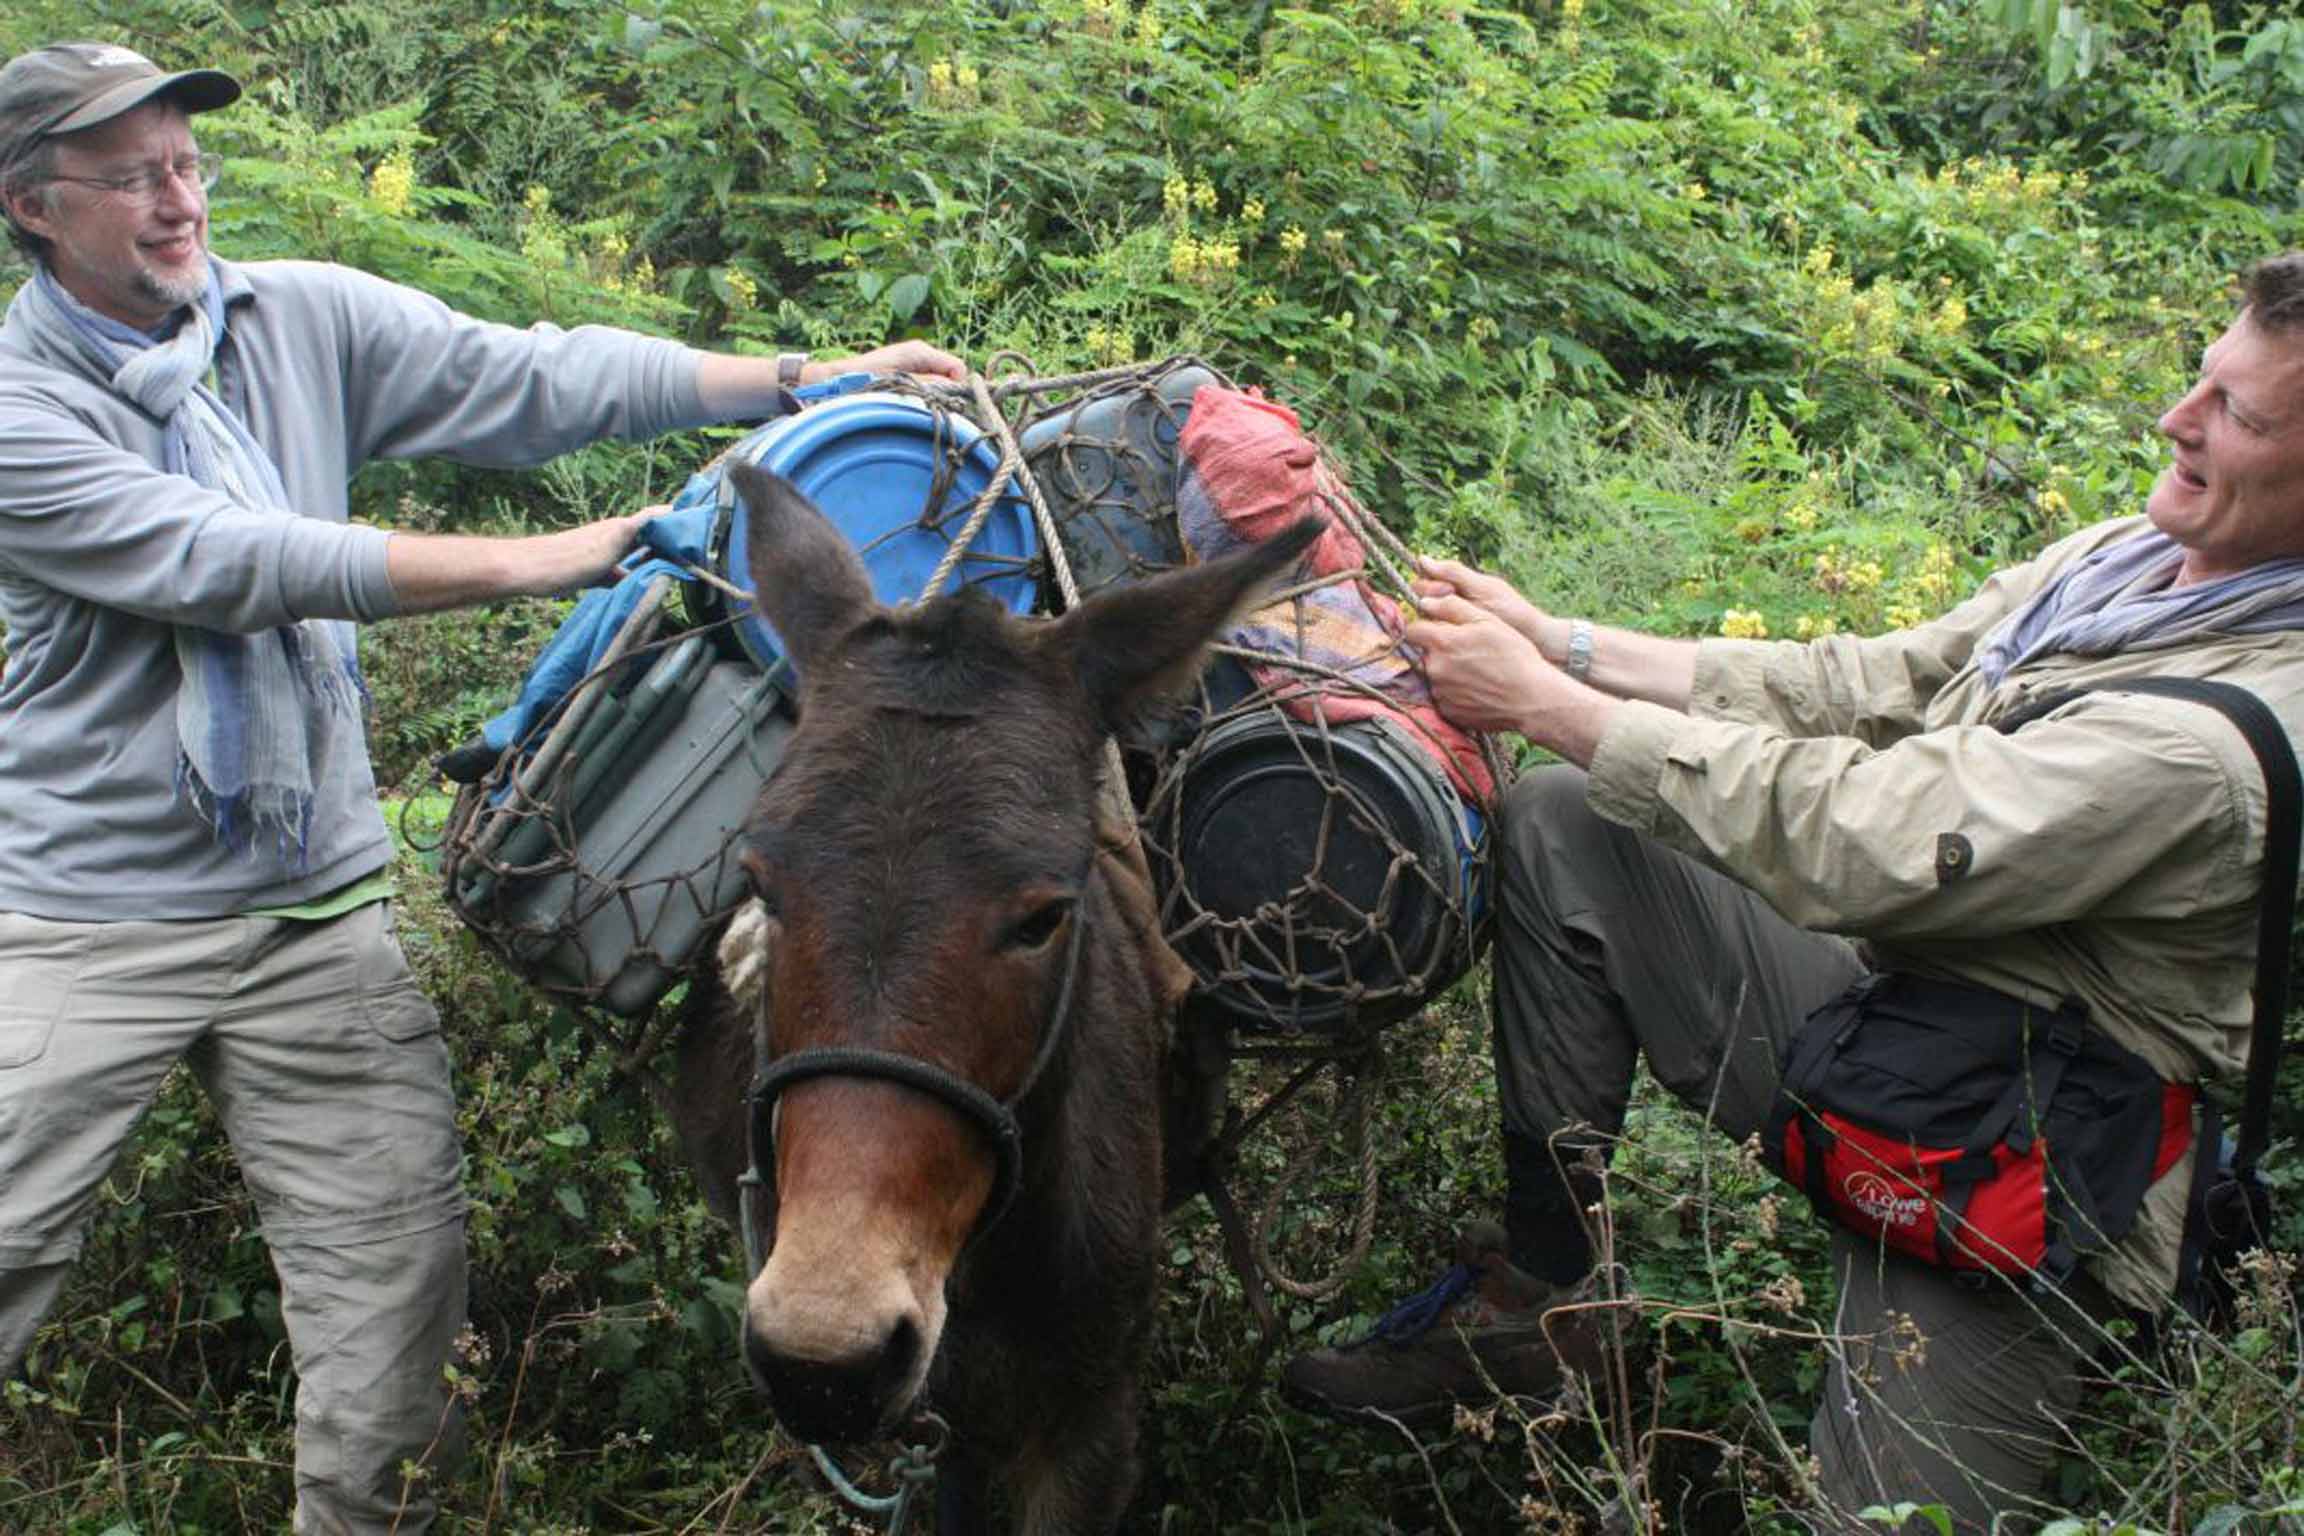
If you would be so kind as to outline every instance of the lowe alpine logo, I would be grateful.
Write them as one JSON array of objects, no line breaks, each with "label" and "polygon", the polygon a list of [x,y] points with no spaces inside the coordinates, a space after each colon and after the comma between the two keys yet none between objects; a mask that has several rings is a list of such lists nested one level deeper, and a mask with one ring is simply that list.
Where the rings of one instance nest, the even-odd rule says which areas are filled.
[{"label": "lowe alpine logo", "polygon": [[82,56],[91,67],[110,69],[134,66],[156,71],[156,66],[144,56],[130,49],[114,45],[101,45],[81,51]]},{"label": "lowe alpine logo", "polygon": [[1927,1211],[1929,1203],[1926,1196],[1902,1191],[1886,1177],[1874,1172],[1860,1171],[1848,1176],[1843,1182],[1843,1192],[1856,1208],[1884,1225],[1902,1228],[1916,1227]]}]

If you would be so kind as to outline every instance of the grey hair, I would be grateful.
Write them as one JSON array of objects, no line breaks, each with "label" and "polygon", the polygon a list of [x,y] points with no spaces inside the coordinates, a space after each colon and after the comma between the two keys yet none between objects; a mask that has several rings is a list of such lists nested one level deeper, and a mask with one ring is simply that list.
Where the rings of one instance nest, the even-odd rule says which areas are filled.
[{"label": "grey hair", "polygon": [[2246,312],[2257,326],[2271,334],[2293,334],[2304,331],[2304,250],[2261,260],[2250,269],[2244,280]]},{"label": "grey hair", "polygon": [[42,137],[0,172],[0,217],[4,217],[9,240],[27,259],[36,264],[45,261],[50,242],[21,225],[14,215],[12,198],[49,182],[56,173],[56,145],[53,139]]}]

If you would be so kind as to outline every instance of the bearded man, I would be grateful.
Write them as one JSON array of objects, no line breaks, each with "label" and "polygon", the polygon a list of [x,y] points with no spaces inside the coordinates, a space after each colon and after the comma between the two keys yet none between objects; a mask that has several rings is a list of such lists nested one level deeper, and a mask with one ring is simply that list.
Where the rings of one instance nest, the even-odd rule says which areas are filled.
[{"label": "bearded man", "polygon": [[240,85],[213,69],[170,73],[121,46],[60,42],[0,67],[0,208],[34,270],[0,324],[0,618],[11,655],[0,693],[0,1377],[14,1373],[59,1294],[97,1189],[172,1065],[184,1061],[216,1107],[251,1191],[277,1272],[298,1381],[295,1530],[413,1535],[434,1523],[438,1476],[454,1464],[460,1420],[441,1371],[465,1315],[464,1199],[446,1045],[392,935],[387,840],[362,733],[354,624],[516,595],[548,595],[612,579],[647,511],[527,539],[424,537],[349,524],[346,481],[368,460],[440,455],[479,465],[532,465],[590,441],[777,414],[795,385],[850,369],[960,377],[958,360],[916,341],[837,361],[716,355],[605,327],[514,329],[473,320],[424,295],[343,267],[298,262],[230,263],[209,252],[207,195],[219,163],[197,144],[193,116],[234,101]]}]

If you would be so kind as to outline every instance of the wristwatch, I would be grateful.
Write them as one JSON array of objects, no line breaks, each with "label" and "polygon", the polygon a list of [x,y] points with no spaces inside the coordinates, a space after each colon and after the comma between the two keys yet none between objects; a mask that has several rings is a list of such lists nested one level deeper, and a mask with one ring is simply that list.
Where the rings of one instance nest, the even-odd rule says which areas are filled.
[{"label": "wristwatch", "polygon": [[1593,661],[1594,631],[1590,621],[1575,618],[1570,624],[1562,670],[1571,678],[1580,682],[1588,682]]},{"label": "wristwatch", "polygon": [[786,352],[778,355],[776,362],[776,382],[779,387],[787,390],[799,388],[802,383],[802,371],[810,359],[810,355],[802,352]]}]

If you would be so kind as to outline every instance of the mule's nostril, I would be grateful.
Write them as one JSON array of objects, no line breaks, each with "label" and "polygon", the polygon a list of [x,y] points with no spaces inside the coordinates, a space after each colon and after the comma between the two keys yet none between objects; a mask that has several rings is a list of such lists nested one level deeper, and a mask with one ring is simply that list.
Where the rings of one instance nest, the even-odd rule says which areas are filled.
[{"label": "mule's nostril", "polygon": [[888,1330],[877,1349],[866,1347],[839,1359],[809,1359],[781,1352],[774,1341],[752,1327],[744,1329],[743,1352],[757,1385],[765,1392],[776,1415],[786,1429],[802,1440],[832,1443],[866,1440],[886,1431],[911,1403],[914,1371],[922,1355],[922,1333],[916,1321],[901,1317]]},{"label": "mule's nostril", "polygon": [[920,1347],[920,1334],[910,1317],[899,1317],[884,1343],[878,1368],[874,1374],[874,1394],[880,1401],[890,1402],[900,1394],[911,1376]]},{"label": "mule's nostril", "polygon": [[744,1356],[757,1386],[766,1391],[780,1363],[775,1351],[754,1328],[747,1326],[742,1331],[742,1344]]}]

